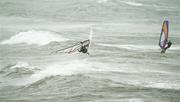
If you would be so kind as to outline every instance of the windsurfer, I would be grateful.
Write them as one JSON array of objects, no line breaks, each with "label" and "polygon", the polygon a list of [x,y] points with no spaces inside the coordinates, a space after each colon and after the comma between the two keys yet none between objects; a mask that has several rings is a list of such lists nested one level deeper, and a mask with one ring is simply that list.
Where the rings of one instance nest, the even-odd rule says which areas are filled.
[{"label": "windsurfer", "polygon": [[162,49],[161,53],[165,53],[166,50],[171,47],[172,43],[173,42],[169,41],[166,43],[166,47]]},{"label": "windsurfer", "polygon": [[81,46],[79,50],[78,51],[83,53],[87,53],[89,56],[88,48],[89,44],[85,45],[83,45],[83,42],[79,42],[81,43]]}]

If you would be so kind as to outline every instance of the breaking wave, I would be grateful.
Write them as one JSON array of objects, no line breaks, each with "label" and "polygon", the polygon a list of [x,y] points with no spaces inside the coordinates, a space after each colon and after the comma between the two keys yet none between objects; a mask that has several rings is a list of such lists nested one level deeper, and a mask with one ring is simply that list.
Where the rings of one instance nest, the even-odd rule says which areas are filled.
[{"label": "breaking wave", "polygon": [[51,42],[55,41],[59,42],[63,41],[67,41],[68,39],[62,37],[56,33],[55,32],[45,31],[41,31],[32,30],[25,32],[21,32],[18,34],[11,37],[10,39],[2,41],[0,44],[18,44],[23,43],[31,45],[32,44],[41,45],[45,45]]},{"label": "breaking wave", "polygon": [[57,76],[69,76],[73,75],[89,73],[89,72],[94,71],[90,68],[92,68],[92,65],[86,61],[75,60],[73,61],[67,61],[51,63],[45,66],[33,66],[29,64],[26,62],[17,62],[16,64],[7,66],[4,68],[0,70],[0,72],[3,76],[5,78],[9,78],[13,79],[10,81],[13,81],[8,84],[11,84],[13,82],[13,85],[26,85],[34,83],[40,80],[42,80],[50,77]]},{"label": "breaking wave", "polygon": [[18,62],[15,64],[9,65],[1,69],[0,72],[4,77],[17,78],[21,78],[23,76],[31,75],[32,74],[38,70],[39,70],[37,67],[29,65],[28,63],[24,62]]}]

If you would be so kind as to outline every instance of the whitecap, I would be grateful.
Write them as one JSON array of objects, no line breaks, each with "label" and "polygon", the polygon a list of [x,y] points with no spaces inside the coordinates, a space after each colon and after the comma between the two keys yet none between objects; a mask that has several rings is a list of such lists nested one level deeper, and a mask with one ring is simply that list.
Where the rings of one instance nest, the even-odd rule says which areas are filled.
[{"label": "whitecap", "polygon": [[127,1],[120,1],[122,2],[129,5],[134,6],[142,6],[144,4],[135,2]]},{"label": "whitecap", "polygon": [[23,32],[18,33],[20,34],[15,35],[8,39],[1,42],[0,44],[19,44],[23,43],[31,45],[33,44],[40,45],[45,45],[51,42],[55,41],[59,42],[63,41],[67,41],[68,39],[62,37],[58,34],[54,32],[47,31],[43,31],[29,30],[31,31]]},{"label": "whitecap", "polygon": [[101,3],[105,3],[109,0],[99,0],[96,2]]}]

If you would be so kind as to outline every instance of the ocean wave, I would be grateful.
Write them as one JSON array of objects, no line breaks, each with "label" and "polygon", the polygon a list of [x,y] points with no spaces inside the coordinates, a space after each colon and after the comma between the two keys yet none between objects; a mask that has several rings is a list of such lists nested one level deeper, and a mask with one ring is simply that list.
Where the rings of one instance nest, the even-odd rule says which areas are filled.
[{"label": "ocean wave", "polygon": [[2,73],[4,77],[15,78],[20,78],[25,75],[26,76],[27,75],[31,75],[38,70],[40,70],[36,67],[32,66],[25,62],[18,62],[15,64],[9,65],[5,67],[0,70],[0,73]]},{"label": "ocean wave", "polygon": [[[85,60],[79,60],[75,59],[77,60],[68,61],[58,62],[50,63],[46,65],[42,66],[35,66],[28,64],[30,63],[24,62],[17,62],[16,64],[12,64],[5,67],[0,70],[0,73],[6,82],[4,82],[4,83],[15,86],[13,85],[22,86],[32,84],[50,77],[59,76],[70,76],[74,75],[90,73],[93,71],[91,63]],[[10,79],[12,80],[9,80]]]},{"label": "ocean wave", "polygon": [[45,45],[51,42],[55,41],[59,42],[63,41],[67,41],[68,39],[62,37],[56,33],[55,32],[45,31],[41,31],[32,30],[25,32],[21,32],[18,34],[13,36],[9,39],[2,41],[0,44],[18,44],[23,43],[31,45],[32,44],[41,45]]},{"label": "ocean wave", "polygon": [[42,67],[40,71],[37,71],[27,78],[26,81],[23,82],[22,85],[31,84],[49,77],[58,76],[56,75],[63,76],[68,76],[80,74],[84,74],[90,72],[91,70],[91,64],[85,61],[77,60],[74,61],[68,61],[62,62],[52,63],[48,65],[46,66],[48,67],[43,68]]},{"label": "ocean wave", "polygon": [[33,77],[49,76],[62,75],[70,75],[82,73],[86,72],[91,67],[90,64],[84,61],[76,60],[77,61],[72,61],[68,62],[70,61],[60,63],[56,63],[48,65],[45,69],[40,72],[37,73],[32,76]]}]

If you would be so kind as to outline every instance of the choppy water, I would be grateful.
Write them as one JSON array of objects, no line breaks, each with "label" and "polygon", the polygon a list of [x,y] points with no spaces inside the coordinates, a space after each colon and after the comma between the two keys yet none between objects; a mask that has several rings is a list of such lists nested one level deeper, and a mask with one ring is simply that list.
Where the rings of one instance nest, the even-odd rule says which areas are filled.
[{"label": "choppy water", "polygon": [[[180,89],[180,56],[180,30],[180,17],[179,0],[92,0],[8,0],[1,0],[0,3],[0,101],[3,102],[59,102],[141,102],[180,102]],[[66,47],[89,37],[90,27],[93,27],[93,37],[89,56],[84,54],[78,53],[69,54],[65,53],[50,53],[53,51]],[[172,47],[167,50],[166,54],[160,54],[160,49],[158,46],[159,34],[161,29],[162,23],[166,18],[170,21],[170,34],[169,38],[173,43]]]}]

